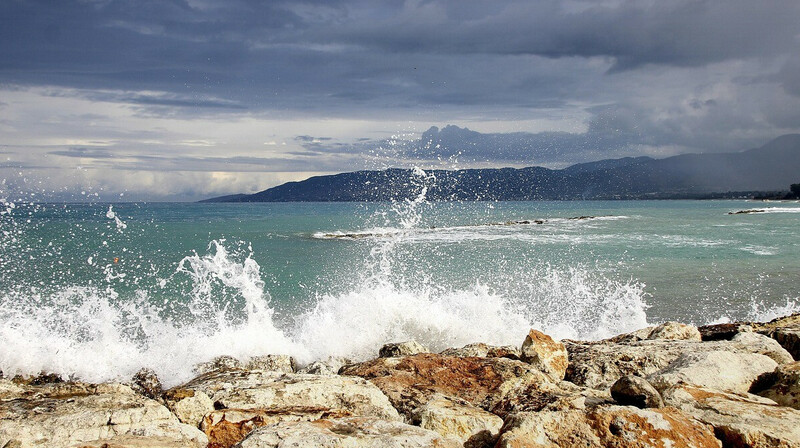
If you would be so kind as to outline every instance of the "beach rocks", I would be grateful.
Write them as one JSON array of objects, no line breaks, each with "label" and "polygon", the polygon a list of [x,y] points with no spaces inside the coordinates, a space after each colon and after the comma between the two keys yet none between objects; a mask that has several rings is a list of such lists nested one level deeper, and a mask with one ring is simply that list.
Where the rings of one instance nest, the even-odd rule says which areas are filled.
[{"label": "beach rocks", "polygon": [[352,417],[337,419],[323,419],[311,422],[284,422],[260,428],[254,431],[236,447],[243,448],[273,448],[284,447],[329,448],[339,447],[356,448],[460,448],[462,445],[455,441],[443,437],[436,432],[394,421],[389,421],[371,417]]},{"label": "beach rocks", "polygon": [[285,373],[293,373],[296,369],[296,362],[293,357],[286,355],[273,355],[271,354],[252,357],[244,364],[243,368],[246,370],[256,370],[271,371]]},{"label": "beach rocks", "polygon": [[411,340],[412,341],[398,342],[385,344],[379,351],[379,357],[383,358],[392,357],[396,357],[414,355],[420,353],[429,353],[428,349],[415,341]]},{"label": "beach rocks", "polygon": [[559,410],[584,409],[602,404],[612,404],[612,398],[608,391],[604,391],[577,386],[571,383],[564,381],[557,384],[546,382],[534,382],[523,388],[515,389],[507,394],[492,408],[492,412],[502,417],[521,412],[537,412],[545,410],[552,411]]},{"label": "beach rocks", "polygon": [[466,448],[480,448],[493,446],[503,425],[503,419],[494,414],[488,412],[462,401],[442,396],[436,396],[419,408],[415,410],[412,419],[413,423],[423,428],[434,431],[446,438],[458,441],[460,445]]},{"label": "beach rocks", "polygon": [[508,418],[496,447],[501,448],[552,448],[591,447],[612,447],[616,448],[641,447],[667,448],[675,446],[703,448],[717,448],[721,446],[710,427],[695,420],[674,409],[640,409],[633,407],[611,406],[599,406],[586,411],[577,410],[530,412],[515,414]]},{"label": "beach rocks", "polygon": [[184,448],[205,447],[208,442],[207,437],[199,429],[182,423],[164,406],[133,391],[130,387],[119,384],[106,384],[65,383],[26,388],[24,396],[0,402],[0,446],[33,447],[98,447],[102,446],[127,447],[179,447]]},{"label": "beach rocks", "polygon": [[610,390],[611,395],[615,401],[621,405],[628,406],[634,406],[640,408],[660,408],[664,406],[660,393],[646,380],[642,378],[628,375],[621,378],[613,384]]},{"label": "beach rocks", "polygon": [[568,366],[568,354],[563,343],[555,341],[549,336],[532,328],[523,343],[521,349],[521,359],[548,375],[557,382],[564,379],[565,373]]},{"label": "beach rocks", "polygon": [[695,341],[701,341],[702,339],[701,335],[697,327],[690,325],[671,321],[659,325],[654,328],[647,337],[648,340],[672,340]]},{"label": "beach rocks", "polygon": [[493,346],[482,343],[472,343],[459,348],[449,348],[439,353],[445,356],[472,357],[502,357],[516,360],[521,358],[521,352],[519,347],[509,346]]},{"label": "beach rocks", "polygon": [[722,440],[723,446],[748,448],[779,447],[795,448],[800,446],[800,411],[791,408],[778,406],[771,400],[756,395],[724,393],[713,389],[682,385],[676,385],[668,389],[662,394],[667,405],[674,407],[704,423],[712,425],[718,438]]},{"label": "beach rocks", "polygon": [[377,386],[388,396],[395,408],[411,420],[415,409],[427,403],[435,393],[460,399],[485,410],[490,410],[513,390],[521,389],[533,383],[552,382],[550,378],[527,363],[503,358],[480,358],[445,356],[437,354],[419,354],[400,358],[380,358],[362,363],[344,367],[339,374],[364,377]]},{"label": "beach rocks", "polygon": [[328,359],[316,361],[299,370],[298,373],[329,375],[336,375],[341,368],[345,365],[352,363],[350,359],[342,357],[329,357]]},{"label": "beach rocks", "polygon": [[147,368],[141,368],[133,377],[131,387],[136,391],[149,398],[155,399],[159,398],[163,392],[162,384],[161,383],[155,372]]},{"label": "beach rocks", "polygon": [[722,351],[685,353],[664,369],[649,376],[648,380],[656,389],[663,390],[675,384],[682,383],[703,387],[708,387],[723,391],[746,393],[757,378],[762,374],[775,370],[777,363],[765,355],[748,353],[737,353]]},{"label": "beach rocks", "polygon": [[175,388],[168,391],[163,395],[167,406],[180,421],[198,428],[206,415],[214,410],[214,404],[210,397],[203,392],[190,389]]},{"label": "beach rocks", "polygon": [[772,373],[768,375],[770,384],[767,389],[758,392],[758,395],[768,398],[783,406],[787,406],[800,410],[800,361],[780,366]]}]

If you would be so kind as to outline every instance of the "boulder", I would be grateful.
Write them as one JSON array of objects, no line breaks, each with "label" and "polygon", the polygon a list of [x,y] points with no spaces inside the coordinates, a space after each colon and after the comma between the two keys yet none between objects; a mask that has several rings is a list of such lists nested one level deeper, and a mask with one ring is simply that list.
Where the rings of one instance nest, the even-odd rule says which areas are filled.
[{"label": "boulder", "polygon": [[556,381],[564,379],[565,373],[568,366],[568,353],[563,343],[555,341],[549,336],[532,328],[521,346],[521,359],[548,375]]},{"label": "boulder", "polygon": [[613,404],[610,392],[580,387],[568,382],[563,381],[557,384],[546,382],[534,382],[523,388],[513,390],[504,396],[491,410],[494,414],[505,417],[511,414],[523,412],[557,411],[576,409],[584,409],[602,404]]},{"label": "boulder", "polygon": [[634,406],[640,408],[660,408],[664,406],[660,393],[646,380],[642,378],[628,375],[621,378],[614,383],[610,390],[611,395],[616,402],[624,406]]},{"label": "boulder", "polygon": [[488,412],[462,401],[441,396],[436,396],[413,412],[412,422],[422,428],[434,431],[446,438],[458,441],[460,445],[466,448],[480,448],[493,446],[503,425],[503,419],[494,414]]},{"label": "boulder", "polygon": [[205,447],[208,442],[207,437],[198,429],[182,423],[164,406],[133,391],[130,387],[119,384],[107,384],[63,383],[29,388],[24,397],[0,402],[0,446],[27,448],[32,447],[99,447],[103,446],[126,447],[176,447],[194,448]]},{"label": "boulder", "polygon": [[210,361],[196,364],[193,368],[193,372],[199,375],[211,372],[237,369],[241,369],[243,366],[239,360],[230,356],[219,356]]},{"label": "boulder", "polygon": [[672,340],[701,341],[701,335],[696,326],[670,321],[657,326],[648,334],[647,339],[650,340]]},{"label": "boulder", "polygon": [[131,388],[136,391],[149,398],[156,399],[160,398],[160,397],[163,392],[162,384],[154,371],[147,368],[141,368],[132,378]]},{"label": "boulder", "polygon": [[611,406],[601,406],[585,411],[579,410],[526,412],[512,415],[508,418],[496,447],[501,448],[569,448],[573,447],[654,448],[665,448],[672,447],[719,448],[720,444],[711,428],[671,408],[655,409],[640,409],[633,407]]},{"label": "boulder", "polygon": [[771,400],[751,394],[736,394],[717,391],[712,389],[685,385],[675,385],[662,393],[666,405],[674,407],[702,422],[714,426],[716,435],[726,447],[747,448],[779,447],[792,448],[800,447],[800,411],[791,408],[779,406]]},{"label": "boulder", "polygon": [[786,351],[790,353],[794,360],[800,360],[800,326],[794,327],[785,327],[772,329],[764,333],[778,342]]},{"label": "boulder", "polygon": [[337,419],[323,419],[310,422],[284,422],[262,427],[254,431],[238,444],[236,448],[273,448],[284,447],[329,448],[339,447],[356,448],[458,448],[462,446],[456,441],[444,438],[436,432],[394,421],[389,421],[371,417],[352,417]]},{"label": "boulder", "polygon": [[199,427],[206,415],[214,410],[214,404],[208,395],[201,391],[197,391],[190,389],[174,388],[167,391],[164,395],[164,399],[167,406],[176,416],[183,423],[189,424],[195,427]]},{"label": "boulder", "polygon": [[342,357],[329,357],[326,359],[313,362],[298,371],[298,373],[316,374],[325,375],[336,375],[343,366],[352,363],[350,359]]},{"label": "boulder", "polygon": [[0,379],[0,400],[5,400],[22,397],[25,394],[26,390],[12,381],[7,379]]},{"label": "boulder", "polygon": [[272,371],[286,373],[293,373],[296,369],[296,362],[293,357],[286,355],[265,355],[252,357],[242,366],[247,370],[257,370]]},{"label": "boulder", "polygon": [[770,375],[772,384],[765,390],[758,392],[758,395],[768,398],[783,406],[787,406],[800,410],[800,362],[795,362],[780,366]]},{"label": "boulder", "polygon": [[711,324],[698,327],[702,340],[705,341],[731,340],[736,335],[743,332],[752,332],[753,328],[752,324],[744,322],[737,322],[733,323]]},{"label": "boulder", "polygon": [[411,420],[414,409],[426,404],[435,393],[464,400],[474,406],[490,411],[508,394],[515,390],[524,388],[531,384],[553,382],[550,378],[527,363],[503,358],[480,358],[445,356],[437,354],[420,354],[401,358],[380,358],[354,365],[346,366],[340,371],[341,375],[359,376],[368,379],[385,393],[398,410]]},{"label": "boulder", "polygon": [[429,353],[428,349],[415,341],[411,340],[412,341],[398,342],[385,344],[379,351],[379,357],[385,358],[390,357],[396,357],[413,355],[421,353]]},{"label": "boulder", "polygon": [[649,376],[648,379],[655,388],[662,391],[678,383],[683,383],[725,391],[747,393],[754,382],[760,375],[776,370],[777,363],[765,355],[748,353],[735,353],[723,351],[685,353],[664,369]]},{"label": "boulder", "polygon": [[[253,428],[282,421],[313,420],[328,416],[372,416],[388,420],[400,420],[400,417],[387,398],[376,386],[360,378],[325,375],[297,374],[284,374],[262,370],[250,371],[234,369],[207,373],[179,387],[167,392],[166,396],[176,398],[168,401],[172,409],[178,409],[184,400],[193,400],[189,407],[197,409],[192,415],[193,420],[204,408],[207,412],[203,415],[202,429],[209,436],[210,447],[228,447],[237,442]],[[208,402],[199,397],[206,395],[212,404],[213,409],[207,409]]]},{"label": "boulder", "polygon": [[510,346],[493,346],[482,343],[472,343],[459,348],[449,348],[439,353],[445,356],[472,357],[502,357],[512,359],[521,359],[521,352],[518,347]]},{"label": "boulder", "polygon": [[742,344],[752,352],[764,355],[769,357],[779,364],[784,364],[794,362],[792,355],[787,350],[783,348],[779,342],[772,338],[755,332],[741,332],[732,338],[732,343]]}]

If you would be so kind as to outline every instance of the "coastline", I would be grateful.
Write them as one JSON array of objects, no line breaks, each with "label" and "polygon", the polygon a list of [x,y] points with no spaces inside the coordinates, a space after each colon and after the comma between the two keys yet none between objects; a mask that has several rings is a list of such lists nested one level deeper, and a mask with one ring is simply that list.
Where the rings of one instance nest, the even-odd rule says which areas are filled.
[{"label": "coastline", "polygon": [[800,313],[763,323],[741,322],[698,327],[671,322],[598,341],[553,340],[550,336],[532,329],[520,346],[495,347],[478,343],[434,353],[412,341],[384,345],[377,358],[354,364],[337,357],[299,367],[290,356],[269,355],[243,360],[225,357],[195,367],[196,378],[164,391],[156,375],[144,368],[128,384],[70,382],[46,373],[32,378],[0,378],[0,447],[273,447],[296,446],[450,447],[649,446],[734,446],[739,447],[800,446]]}]

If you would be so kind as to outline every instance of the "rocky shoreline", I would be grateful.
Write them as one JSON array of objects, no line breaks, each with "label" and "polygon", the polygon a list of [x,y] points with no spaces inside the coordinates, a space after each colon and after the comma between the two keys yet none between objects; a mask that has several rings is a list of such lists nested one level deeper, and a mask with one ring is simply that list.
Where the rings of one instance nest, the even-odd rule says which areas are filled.
[{"label": "rocky shoreline", "polygon": [[290,356],[270,355],[243,361],[225,357],[197,366],[198,376],[185,384],[164,391],[154,373],[144,368],[128,384],[67,382],[46,373],[34,378],[0,378],[0,448],[55,447],[208,447],[212,448],[323,447],[603,447],[800,447],[800,313],[765,323],[746,322],[699,327],[671,322],[601,341],[559,341],[532,329],[519,347],[495,347],[478,343],[433,354],[413,340],[381,347],[377,358],[356,364],[337,357],[299,368]]}]

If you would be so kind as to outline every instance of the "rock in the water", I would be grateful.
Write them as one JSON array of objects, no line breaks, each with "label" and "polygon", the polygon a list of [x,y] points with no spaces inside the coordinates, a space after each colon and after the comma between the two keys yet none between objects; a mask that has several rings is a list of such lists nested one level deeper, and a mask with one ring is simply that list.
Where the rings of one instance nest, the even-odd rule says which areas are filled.
[{"label": "rock in the water", "polygon": [[720,444],[711,428],[671,408],[657,409],[640,409],[633,407],[611,406],[603,406],[587,410],[549,411],[515,414],[508,418],[496,448],[570,448],[574,447],[647,448],[688,447],[701,448],[719,448]]},{"label": "rock in the water", "polygon": [[664,369],[649,376],[648,379],[655,388],[662,391],[676,384],[682,383],[711,388],[723,391],[745,393],[749,391],[752,384],[760,375],[775,370],[777,363],[765,355],[748,353],[736,353],[720,351],[685,353]]},{"label": "rock in the water", "polygon": [[142,368],[133,376],[131,387],[136,391],[149,398],[155,399],[160,397],[163,392],[162,384],[154,371],[147,368]]},{"label": "rock in the water", "polygon": [[758,395],[768,398],[783,406],[788,406],[800,410],[800,361],[783,365],[778,367],[775,372],[770,375],[773,383],[768,389],[758,392]]},{"label": "rock in the water", "polygon": [[670,321],[656,326],[650,333],[647,338],[650,340],[674,340],[701,341],[701,335],[696,326]]},{"label": "rock in the water", "polygon": [[293,357],[286,355],[271,355],[256,356],[249,359],[244,365],[244,369],[249,370],[257,370],[272,371],[284,373],[293,373],[296,369],[296,362]]},{"label": "rock in the water", "polygon": [[329,357],[328,359],[316,361],[299,370],[298,373],[316,374],[325,375],[336,375],[343,366],[352,363],[350,359],[342,357]]},{"label": "rock in the water", "polygon": [[236,447],[241,448],[266,448],[293,447],[316,448],[426,448],[432,447],[443,448],[460,448],[458,442],[444,438],[436,432],[394,421],[388,421],[370,417],[352,417],[337,419],[323,419],[311,422],[285,422],[260,428],[254,431]]},{"label": "rock in the water", "polygon": [[459,348],[450,348],[443,351],[439,354],[446,356],[471,357],[502,357],[512,359],[520,359],[521,355],[521,351],[518,347],[510,346],[493,346],[482,343],[472,343]]},{"label": "rock in the water", "polygon": [[556,381],[564,379],[565,373],[568,366],[568,354],[563,343],[555,341],[549,336],[532,328],[527,336],[521,347],[521,359],[535,367],[551,377]]},{"label": "rock in the water", "polygon": [[118,384],[104,384],[64,383],[31,388],[25,397],[0,402],[0,446],[16,446],[21,448],[42,447],[99,447],[103,446],[122,447],[135,447],[196,448],[205,447],[208,441],[205,435],[198,429],[182,423],[164,406],[133,391],[130,387]]},{"label": "rock in the water", "polygon": [[677,385],[668,389],[662,394],[666,404],[677,408],[700,421],[713,426],[716,434],[726,447],[747,448],[779,447],[794,448],[800,447],[800,411],[791,408],[779,406],[771,400],[756,395],[723,393],[712,389],[683,385]]},{"label": "rock in the water", "polygon": [[[196,398],[201,392],[209,397],[215,410],[205,414],[202,425],[212,447],[227,447],[238,441],[250,430],[261,425],[266,425],[286,420],[313,420],[328,416],[372,416],[389,420],[400,420],[400,416],[383,393],[372,384],[360,378],[322,375],[298,374],[283,374],[265,371],[228,370],[212,372],[201,376],[174,390],[180,395],[187,395],[186,390],[194,391]],[[183,400],[177,400],[170,407],[177,408]],[[167,396],[174,392],[168,391]]]},{"label": "rock in the water", "polygon": [[611,395],[616,402],[624,406],[634,406],[640,408],[660,408],[664,406],[660,393],[646,380],[642,378],[629,375],[621,378],[614,383],[610,390]]},{"label": "rock in the water", "polygon": [[400,358],[380,358],[362,363],[343,367],[339,374],[366,377],[384,392],[399,411],[411,419],[414,410],[423,405],[436,393],[462,399],[477,407],[490,411],[511,391],[524,388],[533,383],[553,382],[548,376],[524,362],[501,358],[484,358],[454,357],[435,354],[419,354]]},{"label": "rock in the water", "polygon": [[413,355],[421,353],[429,353],[428,349],[417,342],[413,340],[409,341],[384,344],[379,351],[379,357],[385,358],[392,357],[397,357]]},{"label": "rock in the water", "polygon": [[432,399],[421,407],[415,410],[412,420],[414,424],[426,429],[435,431],[444,437],[458,441],[464,448],[481,448],[493,446],[503,425],[503,419],[494,414],[488,412],[464,402],[441,396]]}]

